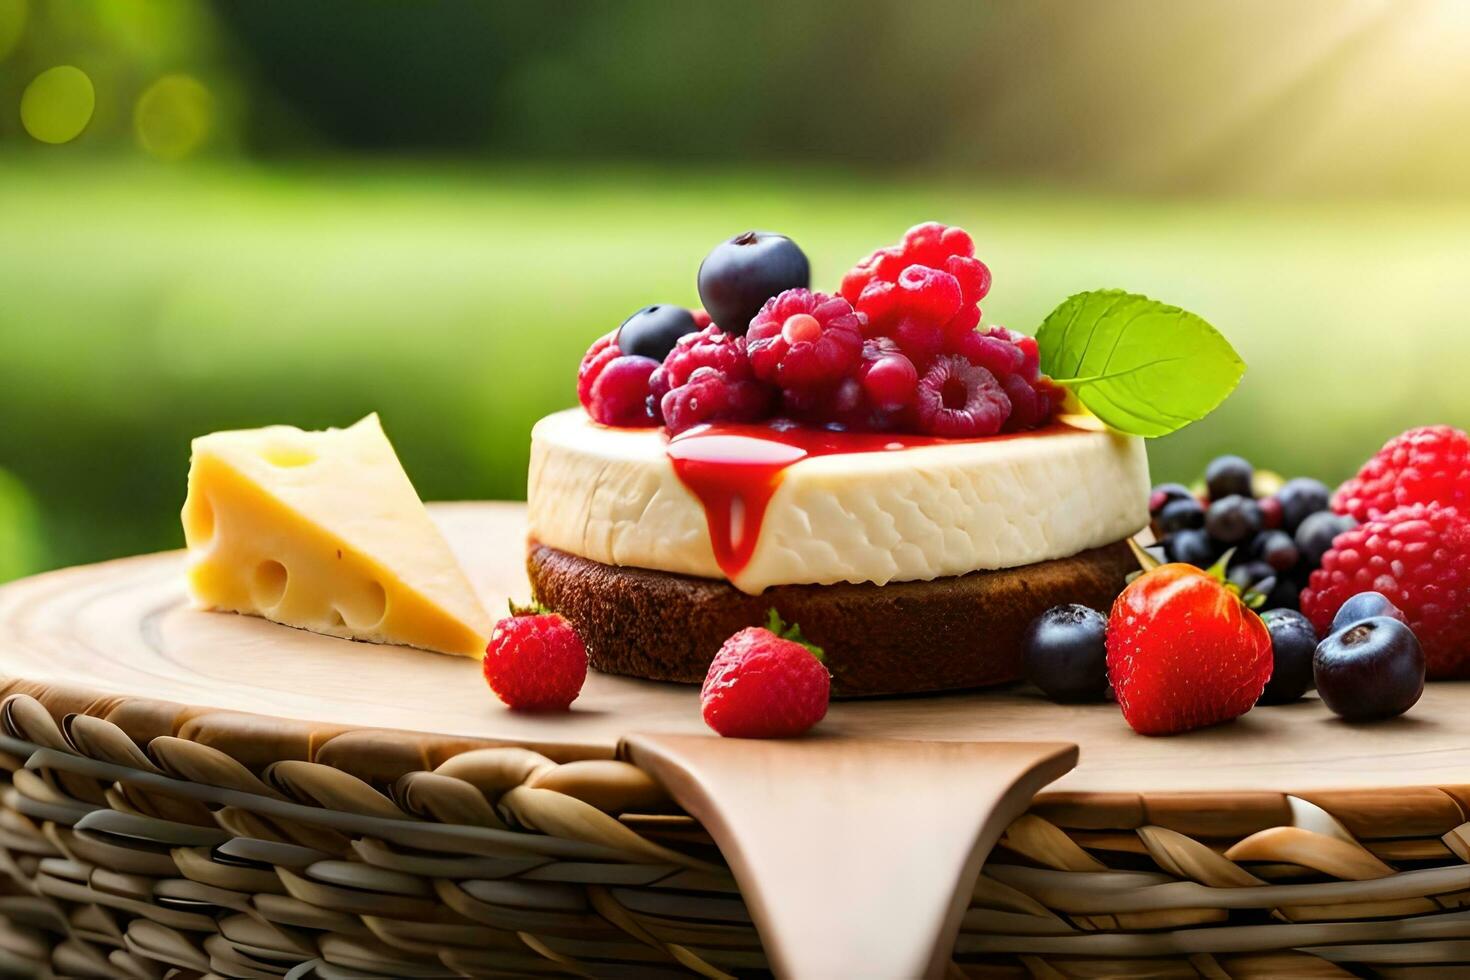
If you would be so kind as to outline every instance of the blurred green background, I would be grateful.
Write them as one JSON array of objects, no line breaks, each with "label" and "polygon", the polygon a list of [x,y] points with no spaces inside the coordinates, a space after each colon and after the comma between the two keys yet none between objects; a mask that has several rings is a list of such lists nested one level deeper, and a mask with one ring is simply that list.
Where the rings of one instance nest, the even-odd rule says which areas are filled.
[{"label": "blurred green background", "polygon": [[426,499],[522,496],[529,426],[541,414],[573,403],[576,360],[590,341],[648,302],[696,303],[694,270],[713,243],[752,226],[784,231],[809,252],[817,285],[835,286],[848,265],[923,219],[965,225],[996,276],[985,317],[1027,331],[1072,291],[1118,285],[1188,307],[1224,330],[1250,365],[1241,389],[1211,418],[1149,446],[1156,479],[1192,479],[1211,455],[1236,450],[1279,472],[1341,480],[1390,435],[1412,424],[1470,422],[1470,334],[1460,323],[1470,246],[1470,6],[1445,2],[976,3],[972,2],[499,2],[0,0],[0,580],[45,568],[177,545],[189,437],[226,426],[344,424],[377,409]]}]

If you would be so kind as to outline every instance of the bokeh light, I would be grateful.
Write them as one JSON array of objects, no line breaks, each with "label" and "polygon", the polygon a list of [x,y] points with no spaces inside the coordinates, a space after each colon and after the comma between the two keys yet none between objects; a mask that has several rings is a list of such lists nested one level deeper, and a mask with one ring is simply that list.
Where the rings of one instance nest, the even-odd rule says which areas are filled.
[{"label": "bokeh light", "polygon": [[22,96],[20,110],[22,124],[28,133],[38,141],[53,144],[67,143],[81,134],[92,117],[95,106],[95,92],[90,78],[79,67],[62,65],[47,70],[36,76],[26,88]]},{"label": "bokeh light", "polygon": [[213,100],[208,90],[195,78],[180,74],[171,74],[158,79],[139,97],[134,114],[135,133],[140,146],[153,156],[166,160],[181,160],[196,151],[208,137],[213,120]]},{"label": "bokeh light", "polygon": [[27,0],[0,0],[0,60],[4,60],[15,48],[24,31],[28,10]]}]

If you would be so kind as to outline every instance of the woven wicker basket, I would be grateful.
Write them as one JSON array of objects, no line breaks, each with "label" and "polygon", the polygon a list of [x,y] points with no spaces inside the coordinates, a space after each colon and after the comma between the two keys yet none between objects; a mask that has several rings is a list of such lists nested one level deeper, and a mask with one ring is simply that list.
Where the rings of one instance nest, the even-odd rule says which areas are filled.
[{"label": "woven wicker basket", "polygon": [[[768,964],[737,887],[708,836],[642,770],[618,759],[555,761],[523,747],[489,747],[406,765],[424,744],[408,734],[361,733],[356,746],[334,739],[311,761],[309,732],[282,726],[275,744],[308,751],[240,760],[200,740],[150,732],[162,716],[131,701],[70,704],[65,692],[10,693],[0,705],[0,763],[9,775],[0,797],[0,860],[8,884],[0,901],[0,971],[39,976],[404,977],[567,975],[597,977],[761,975]],[[954,975],[1068,977],[1438,976],[1470,962],[1469,786],[1377,793],[1118,796],[1043,794],[1006,832],[975,885],[955,951]],[[393,750],[364,753],[364,740]]]}]

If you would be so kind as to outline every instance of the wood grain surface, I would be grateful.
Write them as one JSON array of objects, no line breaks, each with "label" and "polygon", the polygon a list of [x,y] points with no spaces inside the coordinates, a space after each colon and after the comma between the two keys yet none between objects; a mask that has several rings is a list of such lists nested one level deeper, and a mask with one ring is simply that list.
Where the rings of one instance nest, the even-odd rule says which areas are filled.
[{"label": "wood grain surface", "polygon": [[[540,746],[558,756],[609,756],[628,732],[704,733],[696,689],[593,674],[570,714],[543,716],[509,713],[489,693],[474,661],[320,636],[241,616],[190,609],[182,584],[183,554],[165,553],[54,572],[0,587],[0,675],[27,681],[31,693],[53,686],[88,689],[122,702],[159,699],[243,713],[233,721],[248,738],[270,730],[258,715],[298,719],[326,729],[381,728],[427,733],[448,742],[483,739]],[[1283,707],[1257,709],[1234,723],[1174,738],[1146,738],[1130,732],[1114,705],[1064,706],[1051,704],[1025,689],[835,703],[820,730],[823,735],[952,740],[1072,741],[1081,747],[1080,765],[1051,788],[1078,793],[1376,790],[1463,782],[1470,755],[1470,684],[1430,684],[1421,703],[1403,719],[1358,727],[1338,721],[1314,698]],[[502,609],[508,596],[526,597],[522,504],[452,504],[432,508],[491,611]]]},{"label": "wood grain surface", "polygon": [[654,776],[713,837],[736,878],[778,978],[941,977],[950,963],[961,919],[983,862],[1007,826],[1025,811],[1038,790],[1075,764],[1076,747],[1061,743],[993,742],[980,743],[821,737],[783,741],[745,742],[687,735],[635,734],[624,740],[624,755]]}]

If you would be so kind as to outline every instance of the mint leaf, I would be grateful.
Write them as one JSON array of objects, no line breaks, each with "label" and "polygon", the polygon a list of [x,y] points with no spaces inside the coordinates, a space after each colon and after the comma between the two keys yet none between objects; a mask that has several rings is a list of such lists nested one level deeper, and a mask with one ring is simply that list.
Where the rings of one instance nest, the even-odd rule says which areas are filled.
[{"label": "mint leaf", "polygon": [[1150,437],[1166,435],[1204,417],[1224,400],[1238,384],[1246,366],[1226,339],[1202,318],[1179,308],[1120,290],[1101,290],[1073,295],[1047,317],[1037,332],[1041,369],[1055,382],[1072,390],[1081,403],[1108,426],[1125,433]]}]

